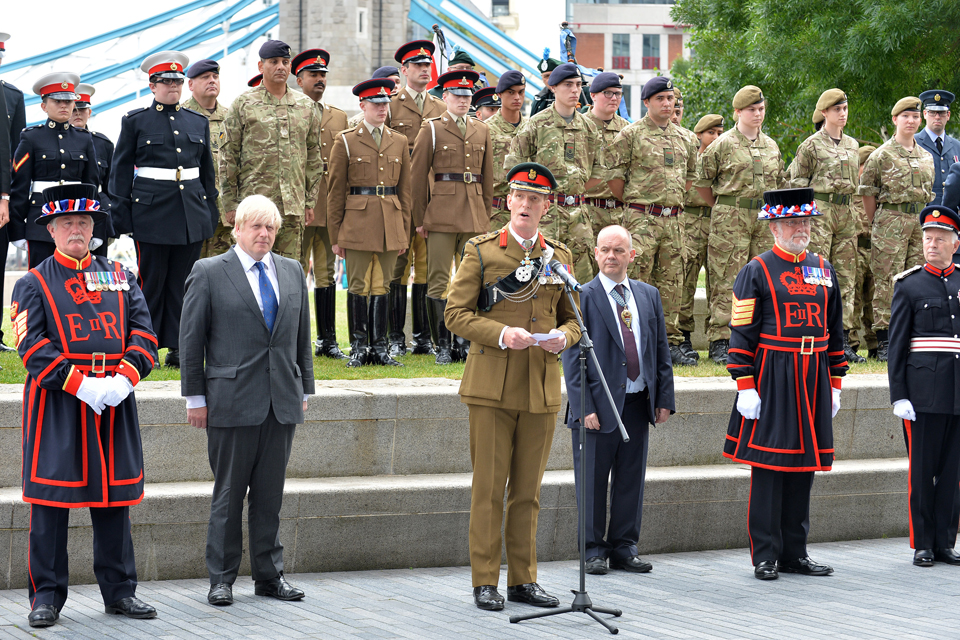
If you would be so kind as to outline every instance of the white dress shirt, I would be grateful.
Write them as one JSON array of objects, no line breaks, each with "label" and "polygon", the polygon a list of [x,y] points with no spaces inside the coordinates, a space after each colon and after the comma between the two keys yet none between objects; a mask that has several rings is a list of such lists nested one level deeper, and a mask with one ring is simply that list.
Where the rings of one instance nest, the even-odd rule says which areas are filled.
[{"label": "white dress shirt", "polygon": [[[257,261],[247,253],[237,244],[232,247],[237,255],[261,312],[263,312],[263,302],[261,297],[259,279],[259,271],[255,265]],[[273,289],[276,297],[279,302],[279,287],[276,268],[272,253],[268,252],[261,261],[264,266],[264,270]],[[195,396],[186,396],[186,408],[191,409],[205,407],[206,403],[204,394]],[[304,394],[303,400],[307,401],[308,395]]]},{"label": "white dress shirt", "polygon": [[[640,318],[636,300],[627,277],[621,282],[615,282],[601,272],[598,276],[605,291],[613,313],[616,324],[619,329],[619,318],[621,309],[611,293],[616,285],[622,284],[629,294],[627,306],[634,320],[631,327],[635,342],[634,347],[637,351],[640,365],[640,375],[633,381],[627,379],[626,386],[626,393],[638,393],[645,389],[643,357],[641,347]],[[617,336],[623,346],[622,330],[618,330]]]}]

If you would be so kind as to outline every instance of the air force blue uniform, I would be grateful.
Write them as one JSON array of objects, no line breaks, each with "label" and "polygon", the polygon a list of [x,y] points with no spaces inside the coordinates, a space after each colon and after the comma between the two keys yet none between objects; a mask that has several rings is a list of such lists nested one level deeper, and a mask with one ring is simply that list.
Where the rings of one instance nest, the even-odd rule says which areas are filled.
[{"label": "air force blue uniform", "polygon": [[933,189],[935,197],[930,205],[939,205],[943,202],[944,185],[952,166],[960,160],[960,141],[944,133],[942,137],[942,151],[938,151],[934,141],[925,129],[915,134],[915,139],[918,144],[930,153],[933,158],[935,168]]}]

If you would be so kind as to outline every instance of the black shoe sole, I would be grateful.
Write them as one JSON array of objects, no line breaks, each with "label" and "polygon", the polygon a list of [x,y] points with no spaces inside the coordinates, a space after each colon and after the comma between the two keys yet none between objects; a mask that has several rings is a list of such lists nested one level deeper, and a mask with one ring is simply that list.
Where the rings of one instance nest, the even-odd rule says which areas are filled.
[{"label": "black shoe sole", "polygon": [[514,596],[507,596],[507,600],[511,602],[517,602],[530,605],[531,606],[547,608],[553,608],[559,606],[559,601],[547,603],[539,603],[531,602],[523,598]]},{"label": "black shoe sole", "polygon": [[143,614],[136,614],[128,613],[118,608],[109,607],[105,607],[105,612],[109,614],[122,615],[131,619],[152,619],[157,617],[156,611]]},{"label": "black shoe sole", "polygon": [[255,595],[263,597],[270,597],[282,601],[295,601],[302,600],[305,596],[305,594],[295,596],[285,597],[279,595],[275,593],[269,593],[264,591],[256,590],[255,588]]},{"label": "black shoe sole", "polygon": [[832,574],[833,570],[813,572],[803,570],[791,569],[784,567],[780,567],[779,570],[780,573],[785,573],[809,576],[827,576]]},{"label": "black shoe sole", "polygon": [[758,574],[754,573],[756,579],[766,581],[778,579],[779,575],[778,573],[766,574]]},{"label": "black shoe sole", "polygon": [[645,568],[638,568],[628,567],[624,565],[615,565],[611,564],[610,568],[614,570],[620,570],[633,573],[648,573],[652,571],[652,566]]},{"label": "black shoe sole", "polygon": [[489,603],[483,604],[475,601],[475,604],[478,609],[489,611],[500,611],[504,609],[504,602],[493,603]]},{"label": "black shoe sole", "polygon": [[600,568],[596,569],[586,568],[585,571],[587,574],[594,575],[605,575],[609,572],[607,568]]},{"label": "black shoe sole", "polygon": [[913,562],[914,565],[920,567],[931,567],[935,564],[933,560],[919,560],[915,559]]}]

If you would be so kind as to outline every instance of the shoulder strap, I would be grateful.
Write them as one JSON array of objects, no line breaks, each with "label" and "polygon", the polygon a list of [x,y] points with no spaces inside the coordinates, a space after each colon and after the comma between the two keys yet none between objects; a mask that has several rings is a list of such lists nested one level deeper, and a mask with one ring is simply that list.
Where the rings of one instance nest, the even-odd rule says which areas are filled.
[{"label": "shoulder strap", "polygon": [[348,159],[349,161],[349,154],[350,156],[349,150],[349,146],[346,137],[344,133],[340,133],[343,140]]},{"label": "shoulder strap", "polygon": [[434,125],[434,121],[431,119],[429,122],[432,134],[432,152],[436,153],[435,152],[436,148],[436,134]]}]

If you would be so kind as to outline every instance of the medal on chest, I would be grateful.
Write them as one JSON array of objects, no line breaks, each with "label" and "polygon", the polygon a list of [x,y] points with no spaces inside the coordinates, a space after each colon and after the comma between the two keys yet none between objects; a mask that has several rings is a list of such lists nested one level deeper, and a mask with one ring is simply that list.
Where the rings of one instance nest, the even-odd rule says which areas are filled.
[{"label": "medal on chest", "polygon": [[821,285],[827,287],[832,287],[832,283],[831,270],[823,268],[809,267],[804,266],[802,270],[803,279],[806,284]]}]

